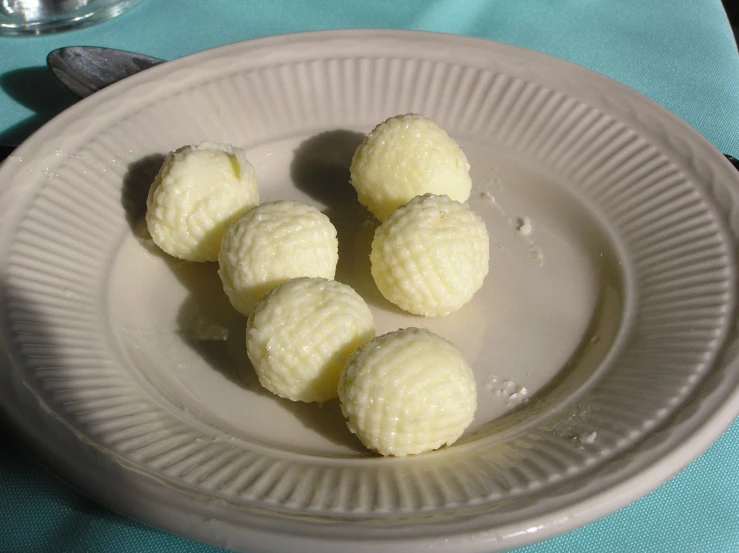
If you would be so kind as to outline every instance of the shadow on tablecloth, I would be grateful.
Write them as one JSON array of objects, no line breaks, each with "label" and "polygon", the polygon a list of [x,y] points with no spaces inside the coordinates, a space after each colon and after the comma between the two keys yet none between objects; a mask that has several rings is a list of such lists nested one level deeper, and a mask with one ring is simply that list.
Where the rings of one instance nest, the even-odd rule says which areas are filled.
[{"label": "shadow on tablecloth", "polygon": [[77,98],[57,83],[46,67],[40,66],[14,70],[0,76],[0,90],[28,109],[34,112],[32,116],[11,127],[0,134],[0,144],[18,145],[49,120],[76,102]]}]

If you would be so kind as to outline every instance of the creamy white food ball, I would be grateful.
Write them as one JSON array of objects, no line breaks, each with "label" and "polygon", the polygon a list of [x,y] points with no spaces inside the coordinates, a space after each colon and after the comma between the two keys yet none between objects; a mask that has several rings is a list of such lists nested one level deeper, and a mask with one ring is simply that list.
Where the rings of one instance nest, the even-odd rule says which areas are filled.
[{"label": "creamy white food ball", "polygon": [[473,421],[477,399],[476,384],[473,372],[456,346],[425,329],[407,328],[386,334],[359,348],[348,360],[339,383],[339,396],[342,410],[349,428],[366,447],[383,455],[403,456],[422,453],[453,444]]},{"label": "creamy white food ball", "polygon": [[378,288],[384,297],[405,311],[423,316],[442,316],[458,310],[467,303],[482,285],[489,269],[489,239],[485,223],[465,205],[443,196],[428,194],[413,199],[406,205],[399,208],[376,230],[371,250],[371,273]]},{"label": "creamy white food ball", "polygon": [[471,189],[470,166],[465,155],[459,146],[445,131],[432,121],[420,115],[408,114],[393,117],[380,124],[370,132],[356,151],[351,164],[351,182],[358,195],[359,202],[370,210],[380,221],[384,221],[392,211],[419,195],[430,193],[447,196],[459,202],[465,202],[469,197]]},{"label": "creamy white food ball", "polygon": [[249,315],[260,297],[277,285],[288,280],[303,276],[334,279],[338,259],[338,243],[336,229],[327,217],[314,207],[296,201],[282,200],[262,204],[248,212],[231,226],[224,237],[218,258],[220,275],[224,289],[232,305],[244,315]]},{"label": "creamy white food ball", "polygon": [[322,403],[337,397],[339,377],[347,359],[356,349],[374,338],[375,330],[372,314],[363,299],[350,286],[331,280],[303,277],[288,281],[274,288],[260,299],[249,319],[246,332],[247,353],[261,384],[272,393],[290,400]]},{"label": "creamy white food ball", "polygon": [[230,225],[243,214],[257,205],[259,198],[255,171],[242,149],[226,145],[204,142],[198,145],[186,146],[168,154],[150,189],[147,201],[146,224],[153,240],[164,252],[181,259],[199,262],[216,261],[223,236]]}]

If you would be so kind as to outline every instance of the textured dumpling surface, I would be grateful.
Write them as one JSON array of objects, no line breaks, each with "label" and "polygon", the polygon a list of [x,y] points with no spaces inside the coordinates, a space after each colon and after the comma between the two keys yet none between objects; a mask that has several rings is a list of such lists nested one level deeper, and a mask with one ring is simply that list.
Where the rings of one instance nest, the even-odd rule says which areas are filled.
[{"label": "textured dumpling surface", "polygon": [[408,328],[386,334],[359,348],[349,359],[340,379],[339,392],[341,407],[349,428],[365,446],[383,455],[403,456],[430,451],[455,442],[474,419],[477,396],[474,374],[458,349],[446,340],[424,329]]},{"label": "textured dumpling surface", "polygon": [[294,401],[313,402],[324,402],[337,397],[339,377],[347,359],[357,348],[373,339],[375,335],[373,317],[366,303],[350,286],[321,278],[296,278],[275,287],[258,302],[248,322],[246,334],[247,352],[261,384],[274,394]]},{"label": "textured dumpling surface", "polygon": [[146,218],[148,230],[154,241],[163,251],[177,258],[199,262],[217,261],[221,241],[228,227],[239,217],[258,204],[258,189],[254,168],[247,159],[243,150],[227,145],[205,142],[197,145],[181,147],[167,156],[149,191]]},{"label": "textured dumpling surface", "polygon": [[219,273],[226,293],[232,305],[244,315],[249,315],[260,297],[277,285],[291,279],[304,276],[334,279],[338,257],[337,231],[328,218],[314,207],[292,200],[282,200],[262,204],[248,212],[231,226],[223,239],[219,256]]},{"label": "textured dumpling surface", "polygon": [[457,143],[436,123],[420,115],[409,114],[391,117],[371,131],[356,151],[351,164],[351,182],[358,195],[359,202],[370,210],[380,221],[384,221],[392,211],[419,195],[430,193],[447,196],[459,202],[465,202],[469,197],[471,189],[470,166],[465,155]]},{"label": "textured dumpling surface", "polygon": [[428,194],[414,198],[408,204],[397,209],[375,232],[370,256],[372,276],[383,296],[405,311],[423,316],[442,316],[457,310],[467,303],[482,285],[489,269],[489,239],[486,227],[482,219],[466,206],[447,197]]}]

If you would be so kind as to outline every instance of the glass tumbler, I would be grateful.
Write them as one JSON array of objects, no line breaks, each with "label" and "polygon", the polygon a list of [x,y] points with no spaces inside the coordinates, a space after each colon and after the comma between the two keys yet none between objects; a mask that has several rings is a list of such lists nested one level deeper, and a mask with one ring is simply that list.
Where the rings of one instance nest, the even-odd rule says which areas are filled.
[{"label": "glass tumbler", "polygon": [[26,34],[40,34],[68,30],[104,21],[114,17],[137,5],[142,0],[0,0],[0,36]]}]

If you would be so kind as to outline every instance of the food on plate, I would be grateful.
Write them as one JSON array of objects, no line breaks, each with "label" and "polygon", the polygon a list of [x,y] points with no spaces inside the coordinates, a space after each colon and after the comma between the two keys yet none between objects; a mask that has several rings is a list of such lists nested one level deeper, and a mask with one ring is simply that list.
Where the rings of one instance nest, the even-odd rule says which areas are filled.
[{"label": "food on plate", "polygon": [[406,328],[378,337],[358,349],[348,360],[339,383],[339,396],[342,410],[349,428],[366,447],[386,456],[403,456],[430,451],[455,442],[473,420],[476,409],[477,392],[474,374],[458,349],[449,342],[425,329]]},{"label": "food on plate", "polygon": [[339,377],[347,359],[358,347],[371,341],[376,334],[372,314],[364,301],[350,286],[326,279],[302,277],[290,280],[274,288],[260,299],[249,319],[246,332],[247,352],[261,384],[272,393],[290,400],[322,403],[337,397]]},{"label": "food on plate", "polygon": [[409,202],[413,197],[429,193],[448,196],[455,201],[466,202],[471,192],[470,166],[465,155],[457,143],[437,124],[421,115],[408,114],[393,117],[380,124],[369,133],[356,151],[351,164],[351,182],[358,195],[359,202],[366,207],[382,222],[397,208]]},{"label": "food on plate", "polygon": [[208,142],[203,142],[197,145],[185,146],[171,153],[167,156],[150,189],[147,201],[146,223],[153,241],[165,252],[180,259],[199,262],[217,261],[221,241],[229,226],[242,215],[257,205],[259,200],[257,183],[254,169],[242,150],[236,147]]},{"label": "food on plate", "polygon": [[[276,395],[292,401],[323,403],[338,397],[349,429],[369,448],[383,455],[402,456],[431,451],[455,442],[473,420],[476,407],[476,383],[471,369],[456,346],[425,329],[405,328],[376,338],[372,313],[362,297],[350,286],[334,281],[338,259],[338,233],[328,217],[312,206],[288,199],[259,204],[255,171],[241,149],[207,142],[178,149],[168,155],[148,194],[146,223],[156,244],[169,254],[190,261],[218,261],[223,289],[235,309],[247,316],[246,351],[261,385]],[[382,295],[409,313],[430,316],[445,315],[467,304],[488,274],[489,240],[484,222],[463,203],[470,194],[469,164],[459,147],[437,124],[416,114],[393,117],[375,128],[355,152],[350,175],[360,199],[383,223],[376,229],[370,255],[372,275]]]},{"label": "food on plate", "polygon": [[392,213],[375,232],[370,255],[372,276],[383,296],[405,311],[423,316],[442,316],[457,310],[467,303],[481,286],[488,272],[489,258],[489,238],[484,221],[466,206],[447,197],[428,194],[415,198]]},{"label": "food on plate", "polygon": [[314,207],[290,199],[264,203],[251,210],[233,224],[224,236],[218,258],[220,275],[224,289],[233,307],[248,316],[261,296],[280,283],[302,276],[333,279],[338,261],[338,245],[336,229],[327,217]]}]

